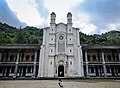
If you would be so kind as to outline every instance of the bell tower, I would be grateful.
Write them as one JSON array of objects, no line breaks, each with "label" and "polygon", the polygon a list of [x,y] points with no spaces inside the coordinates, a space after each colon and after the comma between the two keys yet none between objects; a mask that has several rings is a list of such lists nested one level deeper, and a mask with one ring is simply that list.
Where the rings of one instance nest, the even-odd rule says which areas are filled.
[{"label": "bell tower", "polygon": [[69,12],[68,11],[67,18],[67,24],[72,24],[72,14]]},{"label": "bell tower", "polygon": [[53,11],[51,14],[51,23],[49,24],[54,24],[56,19],[56,15]]},{"label": "bell tower", "polygon": [[56,22],[55,24],[56,19],[56,15],[53,11],[51,14],[51,18],[50,27],[50,33],[55,33],[55,28]]}]

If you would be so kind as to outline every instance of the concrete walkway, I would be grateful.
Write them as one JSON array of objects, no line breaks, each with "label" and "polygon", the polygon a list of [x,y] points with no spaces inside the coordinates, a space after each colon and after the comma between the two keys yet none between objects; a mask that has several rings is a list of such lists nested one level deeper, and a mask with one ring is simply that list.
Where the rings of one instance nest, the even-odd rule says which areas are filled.
[{"label": "concrete walkway", "polygon": [[[64,82],[64,88],[120,88],[120,80],[108,79],[85,79],[85,80],[83,79],[81,80],[63,80]],[[0,88],[59,88],[58,84],[58,80],[0,80]]]}]

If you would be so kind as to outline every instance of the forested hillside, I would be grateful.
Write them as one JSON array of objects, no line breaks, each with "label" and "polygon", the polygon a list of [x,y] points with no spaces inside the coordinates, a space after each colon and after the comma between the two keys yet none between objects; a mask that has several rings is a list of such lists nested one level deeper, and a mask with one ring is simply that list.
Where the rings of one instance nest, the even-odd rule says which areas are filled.
[{"label": "forested hillside", "polygon": [[[9,25],[0,23],[0,44],[42,44],[43,33],[43,29],[41,29],[34,27],[30,27],[28,26],[24,28],[20,28],[20,29],[10,26]],[[81,32],[80,33],[80,40],[81,44],[94,45],[120,45],[120,32],[118,31],[112,30],[114,31],[110,31],[106,33],[100,35],[96,34],[92,35],[88,35]]]},{"label": "forested hillside", "polygon": [[30,27],[28,26],[22,29],[23,28],[18,29],[14,27],[10,26],[9,25],[0,23],[0,44],[42,44],[43,30],[35,27]]},{"label": "forested hillside", "polygon": [[120,45],[120,31],[117,31],[114,30],[110,31],[100,35],[96,34],[92,35],[87,35],[81,32],[80,33],[80,40],[81,44],[94,45]]}]

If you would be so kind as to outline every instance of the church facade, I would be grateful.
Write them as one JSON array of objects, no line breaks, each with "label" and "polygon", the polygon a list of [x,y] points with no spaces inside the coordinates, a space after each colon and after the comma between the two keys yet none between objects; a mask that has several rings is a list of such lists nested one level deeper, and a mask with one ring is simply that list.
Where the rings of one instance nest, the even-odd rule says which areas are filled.
[{"label": "church facade", "polygon": [[55,22],[56,18],[56,14],[55,13],[51,13],[51,20],[50,27],[44,29],[43,44],[41,47],[41,49],[39,69],[38,77],[61,77],[59,76],[66,77],[82,77],[83,75],[83,65],[82,52],[79,40],[79,29],[77,28],[73,28],[72,25],[72,14],[70,13],[67,14],[67,24],[61,23],[56,24]]},{"label": "church facade", "polygon": [[71,78],[84,77],[120,77],[120,46],[99,46],[95,45],[93,46],[81,45],[80,42],[79,32],[79,28],[76,28],[72,27],[72,14],[70,13],[67,14],[67,24],[61,23],[56,24],[56,15],[53,11],[53,13],[51,13],[51,18],[50,27],[48,27],[44,28],[43,39],[43,44],[41,45],[27,45],[23,44],[15,45],[0,45],[0,78],[10,78],[8,77],[15,78],[36,78],[49,77],[53,78],[62,77],[68,78],[73,77]]}]

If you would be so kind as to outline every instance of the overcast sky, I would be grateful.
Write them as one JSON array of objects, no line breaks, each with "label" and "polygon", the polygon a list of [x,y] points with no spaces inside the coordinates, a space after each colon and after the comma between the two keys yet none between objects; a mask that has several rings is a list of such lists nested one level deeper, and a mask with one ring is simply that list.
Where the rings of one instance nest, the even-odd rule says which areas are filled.
[{"label": "overcast sky", "polygon": [[68,12],[71,12],[73,16],[73,26],[81,29],[79,30],[87,34],[94,34],[94,33],[98,34],[106,32],[112,30],[119,30],[120,32],[120,0],[0,0],[0,22],[7,23],[13,26],[20,27],[20,26],[25,27],[26,25],[31,26],[33,26],[41,28],[49,26],[50,20],[50,14],[51,12],[55,12],[56,14],[56,23],[62,22],[65,23],[67,22],[66,16]]}]

